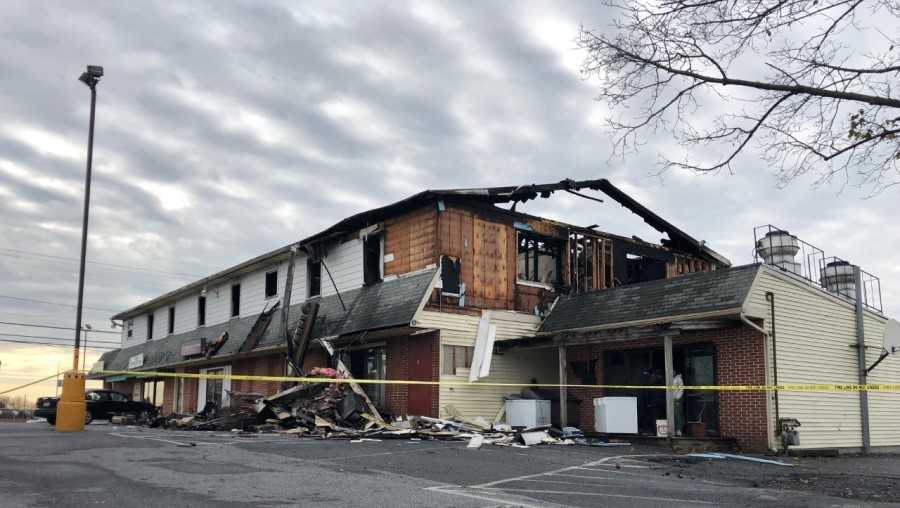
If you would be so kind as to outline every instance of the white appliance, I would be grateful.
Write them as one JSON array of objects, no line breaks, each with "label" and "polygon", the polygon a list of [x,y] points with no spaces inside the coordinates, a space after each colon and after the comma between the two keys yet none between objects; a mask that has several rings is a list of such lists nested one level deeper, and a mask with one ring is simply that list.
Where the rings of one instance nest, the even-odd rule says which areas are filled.
[{"label": "white appliance", "polygon": [[603,397],[593,399],[594,409],[595,430],[600,433],[621,434],[638,434],[637,397]]},{"label": "white appliance", "polygon": [[506,400],[506,420],[508,425],[515,427],[524,427],[528,428],[551,424],[551,401],[547,400],[519,399]]}]

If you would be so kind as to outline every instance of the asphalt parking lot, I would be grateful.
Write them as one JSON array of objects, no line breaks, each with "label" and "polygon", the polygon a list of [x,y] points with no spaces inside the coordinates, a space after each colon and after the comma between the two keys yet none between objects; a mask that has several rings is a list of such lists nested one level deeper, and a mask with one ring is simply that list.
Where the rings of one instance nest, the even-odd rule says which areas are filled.
[{"label": "asphalt parking lot", "polygon": [[718,474],[701,474],[662,461],[667,455],[658,449],[629,447],[536,446],[527,449],[490,446],[468,450],[463,442],[393,440],[360,442],[304,439],[282,434],[260,434],[245,438],[222,432],[185,432],[91,424],[84,433],[58,434],[45,423],[0,425],[0,506],[31,507],[119,506],[123,507],[188,506],[417,506],[421,507],[554,506],[885,506],[872,500],[849,499],[786,486],[748,485],[743,477],[754,469],[793,469],[744,463],[742,477],[729,478],[721,466],[713,465]]}]

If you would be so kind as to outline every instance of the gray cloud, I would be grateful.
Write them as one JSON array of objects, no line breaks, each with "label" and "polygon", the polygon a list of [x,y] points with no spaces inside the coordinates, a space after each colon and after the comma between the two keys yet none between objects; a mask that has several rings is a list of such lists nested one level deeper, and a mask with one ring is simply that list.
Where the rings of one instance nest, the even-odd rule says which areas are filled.
[{"label": "gray cloud", "polygon": [[[596,2],[548,4],[542,2],[261,4],[257,2],[124,4],[4,3],[0,8],[4,26],[0,59],[0,158],[26,170],[26,176],[0,167],[0,246],[77,258],[89,92],[75,80],[86,63],[104,64],[108,76],[100,83],[90,253],[93,260],[205,275],[313,233],[350,214],[402,198],[424,188],[502,185],[605,176],[738,263],[752,261],[752,227],[771,221],[832,253],[855,261],[882,277],[888,313],[900,315],[900,235],[894,221],[900,208],[894,191],[864,201],[858,192],[835,185],[812,189],[807,179],[778,191],[772,171],[751,151],[734,175],[652,174],[658,154],[670,146],[648,134],[642,152],[625,160],[609,159],[611,135],[601,125],[606,108],[593,100],[596,85],[578,75],[573,40],[580,24],[603,28],[609,16]],[[72,304],[75,293],[77,263],[0,255],[4,293]],[[122,309],[178,286],[189,280],[88,266],[87,305]],[[527,205],[526,210],[655,241],[660,236],[619,206],[557,197]],[[0,316],[71,325],[72,309],[0,300]],[[110,313],[90,310],[87,319],[103,324]]]}]

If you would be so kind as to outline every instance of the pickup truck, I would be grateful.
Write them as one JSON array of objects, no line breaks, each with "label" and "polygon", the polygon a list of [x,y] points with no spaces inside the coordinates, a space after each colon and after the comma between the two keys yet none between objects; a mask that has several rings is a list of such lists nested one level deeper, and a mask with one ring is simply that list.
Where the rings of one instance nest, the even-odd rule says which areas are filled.
[{"label": "pickup truck", "polygon": [[[85,422],[87,424],[94,420],[108,420],[116,414],[133,414],[139,419],[145,419],[156,414],[157,410],[153,405],[147,402],[135,401],[125,394],[110,390],[91,389],[85,392],[86,409]],[[34,417],[46,418],[49,424],[56,425],[56,414],[59,397],[43,397],[37,399]]]}]

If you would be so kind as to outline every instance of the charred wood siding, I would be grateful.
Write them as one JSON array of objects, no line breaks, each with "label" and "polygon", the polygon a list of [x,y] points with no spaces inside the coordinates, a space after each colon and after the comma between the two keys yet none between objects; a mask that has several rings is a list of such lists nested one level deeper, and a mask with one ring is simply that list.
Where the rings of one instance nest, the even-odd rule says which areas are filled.
[{"label": "charred wood siding", "polygon": [[385,221],[384,252],[386,256],[393,255],[393,260],[384,264],[384,276],[398,275],[422,269],[428,265],[437,263],[437,258],[434,247],[437,228],[437,210],[431,207],[426,207]]}]

